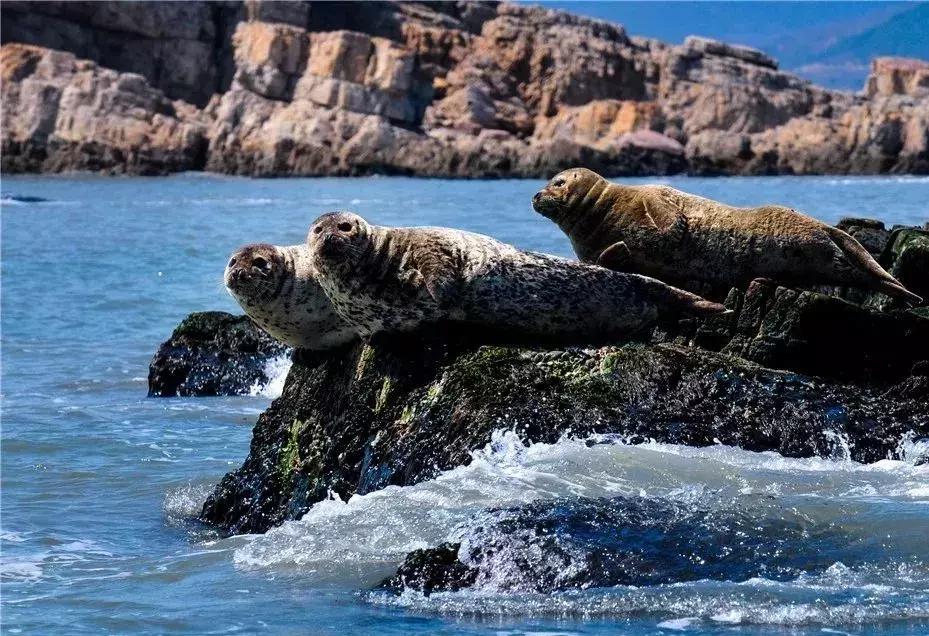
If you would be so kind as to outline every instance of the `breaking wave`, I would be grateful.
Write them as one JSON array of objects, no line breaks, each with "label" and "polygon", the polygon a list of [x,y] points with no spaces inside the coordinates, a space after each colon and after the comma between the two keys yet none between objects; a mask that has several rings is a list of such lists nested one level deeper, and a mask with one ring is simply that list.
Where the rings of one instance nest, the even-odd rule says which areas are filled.
[{"label": "breaking wave", "polygon": [[[929,468],[903,460],[884,460],[867,466],[842,459],[798,459],[722,446],[700,448],[654,443],[633,446],[609,437],[526,445],[512,432],[496,432],[487,447],[472,454],[472,462],[411,487],[390,487],[343,502],[335,496],[315,506],[302,518],[235,545],[234,561],[239,568],[299,572],[316,580],[370,589],[395,571],[408,552],[448,542],[462,543],[458,558],[484,571],[467,591],[424,595],[409,589],[398,595],[375,589],[364,594],[370,603],[419,611],[460,614],[526,614],[648,616],[678,627],[705,620],[711,623],[840,624],[929,617],[929,564],[924,562],[929,525]],[[667,567],[661,577],[649,579],[632,569],[630,579],[590,576],[576,566],[629,555],[655,536],[620,536],[627,513],[637,526],[653,524],[695,564],[694,568]],[[570,585],[537,591],[547,572],[576,573]],[[718,567],[698,567],[700,559],[710,562],[729,549],[736,557]],[[490,544],[493,558],[483,564],[473,557]],[[558,523],[547,523],[546,515],[560,507]],[[591,527],[577,509],[602,521]],[[703,575],[691,581],[679,575],[684,571]],[[701,541],[688,541],[696,532],[705,533]]]}]

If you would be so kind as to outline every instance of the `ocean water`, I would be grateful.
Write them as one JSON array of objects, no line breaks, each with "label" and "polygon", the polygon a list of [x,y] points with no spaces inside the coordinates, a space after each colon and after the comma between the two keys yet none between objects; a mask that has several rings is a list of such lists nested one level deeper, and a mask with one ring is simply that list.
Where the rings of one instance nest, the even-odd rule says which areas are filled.
[{"label": "ocean water", "polygon": [[[902,439],[900,456],[865,467],[842,458],[799,460],[719,446],[703,449],[657,444],[637,446],[566,439],[554,445],[526,445],[504,430],[470,463],[419,485],[320,503],[302,518],[260,536],[220,537],[193,519],[211,486],[246,457],[253,422],[280,388],[288,364],[276,361],[276,381],[245,396],[195,399],[147,399],[145,378],[151,355],[180,319],[193,310],[236,309],[220,283],[223,266],[232,249],[247,242],[299,243],[316,214],[348,208],[384,224],[442,224],[487,233],[525,248],[570,255],[568,242],[552,224],[533,213],[528,200],[541,181],[452,181],[397,178],[254,180],[192,174],[165,178],[5,177],[2,181],[2,497],[0,513],[0,617],[3,633],[44,634],[596,634],[929,633],[929,466],[915,466],[919,440]],[[660,179],[665,183],[735,204],[786,203],[832,223],[846,215],[880,217],[890,224],[921,224],[929,218],[929,179],[915,177]],[[410,550],[461,540],[465,549],[495,548],[474,589],[465,592],[394,595],[372,589]],[[646,565],[672,577],[661,582],[635,578],[617,584],[551,592],[534,589],[535,571],[562,578],[578,571],[591,547],[622,552],[645,542],[669,548]],[[525,533],[506,531],[521,513],[550,501],[560,549],[556,555]],[[590,530],[575,513],[590,509],[619,525],[627,513],[654,523],[659,536],[612,536],[613,527]],[[680,575],[679,558],[691,558],[697,578]]]}]

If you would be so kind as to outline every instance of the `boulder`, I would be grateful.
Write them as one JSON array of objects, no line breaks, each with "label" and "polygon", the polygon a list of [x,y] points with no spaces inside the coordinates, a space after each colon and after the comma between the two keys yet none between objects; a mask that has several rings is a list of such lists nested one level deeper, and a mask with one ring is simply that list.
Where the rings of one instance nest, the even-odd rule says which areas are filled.
[{"label": "boulder", "polygon": [[168,340],[161,345],[150,363],[148,383],[150,397],[233,395],[245,394],[269,382],[268,363],[277,358],[290,355],[290,351],[257,327],[246,316],[236,316],[223,312],[200,312],[191,314],[180,323]]},{"label": "boulder", "polygon": [[815,292],[786,288],[760,279],[753,282],[740,300],[741,306],[733,337],[724,347],[724,351],[772,368],[789,369],[813,375],[854,380],[900,380],[910,374],[914,365],[929,358],[929,320],[914,310],[879,311],[860,306],[840,298]]},{"label": "boulder", "polygon": [[898,228],[893,231],[886,246],[882,261],[889,266],[889,271],[893,275],[912,292],[922,297],[925,301],[929,301],[929,231],[913,228]]}]

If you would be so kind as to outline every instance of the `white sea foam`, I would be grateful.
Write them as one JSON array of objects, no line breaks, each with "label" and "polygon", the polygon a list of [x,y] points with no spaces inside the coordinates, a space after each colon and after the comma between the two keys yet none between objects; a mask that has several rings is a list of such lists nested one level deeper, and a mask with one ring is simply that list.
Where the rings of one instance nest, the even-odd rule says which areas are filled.
[{"label": "white sea foam", "polygon": [[193,518],[199,515],[203,503],[213,488],[213,484],[189,484],[169,490],[166,494],[162,504],[163,510],[170,521],[180,521]]},{"label": "white sea foam", "polygon": [[[821,575],[813,577],[802,576],[793,581],[778,582],[757,578],[741,582],[701,581],[644,587],[622,586],[592,590],[573,590],[551,594],[518,593],[512,594],[473,590],[450,593],[435,593],[429,596],[408,589],[398,596],[380,592],[367,593],[367,598],[375,605],[398,607],[417,612],[453,614],[462,616],[485,615],[548,615],[585,618],[610,615],[660,618],[659,628],[682,630],[707,625],[769,624],[786,626],[864,624],[880,620],[929,618],[929,593],[925,586],[927,580],[910,588],[893,588],[891,592],[874,590],[874,586],[860,582],[862,578],[888,576],[892,573],[877,570],[851,571],[838,565]],[[907,602],[899,602],[902,595],[908,595]]]},{"label": "white sea foam", "polygon": [[[787,506],[818,528],[839,524],[852,540],[885,535],[904,553],[925,552],[917,529],[901,534],[899,517],[870,514],[877,502],[894,501],[894,506],[929,502],[929,467],[916,467],[903,461],[886,460],[869,465],[826,459],[789,459],[775,453],[756,453],[725,446],[701,448],[655,443],[632,446],[616,443],[589,445],[583,440],[564,439],[555,444],[524,444],[512,432],[496,432],[489,446],[474,453],[471,463],[410,487],[390,487],[342,502],[336,496],[313,507],[301,520],[288,522],[235,548],[234,561],[238,567],[278,570],[298,569],[312,578],[360,587],[370,586],[392,573],[408,552],[448,541],[462,541],[483,510],[561,497],[611,498],[618,495],[661,499],[713,508],[756,502],[760,514],[778,515]],[[472,605],[487,612],[560,611],[571,605],[579,613],[628,613],[663,606],[664,618],[724,615],[726,595],[710,595],[698,606],[686,601],[691,593],[672,587],[645,592],[629,588],[619,596],[557,594],[525,598],[487,589],[423,598],[411,593],[398,597],[373,595],[372,601],[440,611],[463,612]],[[780,593],[766,592],[764,606],[748,603],[739,620],[745,622],[773,620],[789,624],[801,622],[800,614],[821,612],[820,617],[854,614],[855,606],[801,608],[796,616],[778,600]],[[929,608],[929,596],[920,607]]]},{"label": "white sea foam", "polygon": [[292,365],[292,360],[290,354],[284,354],[267,360],[264,370],[265,374],[268,379],[265,383],[255,382],[249,390],[249,395],[273,398],[279,397],[283,391],[284,385],[288,374]]}]

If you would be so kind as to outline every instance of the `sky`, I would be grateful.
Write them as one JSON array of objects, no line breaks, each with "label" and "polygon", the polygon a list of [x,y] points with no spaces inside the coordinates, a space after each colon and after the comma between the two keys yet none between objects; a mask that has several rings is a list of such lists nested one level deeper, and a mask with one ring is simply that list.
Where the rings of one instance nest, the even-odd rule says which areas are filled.
[{"label": "sky", "polygon": [[676,2],[654,1],[606,2],[557,0],[537,3],[550,8],[556,8],[624,24],[629,34],[646,36],[678,44],[688,35],[695,34],[762,49],[780,61],[783,68],[795,70],[815,81],[838,88],[861,88],[870,58],[879,55],[902,55],[929,59],[929,2],[778,2],[762,1],[740,2]]}]

